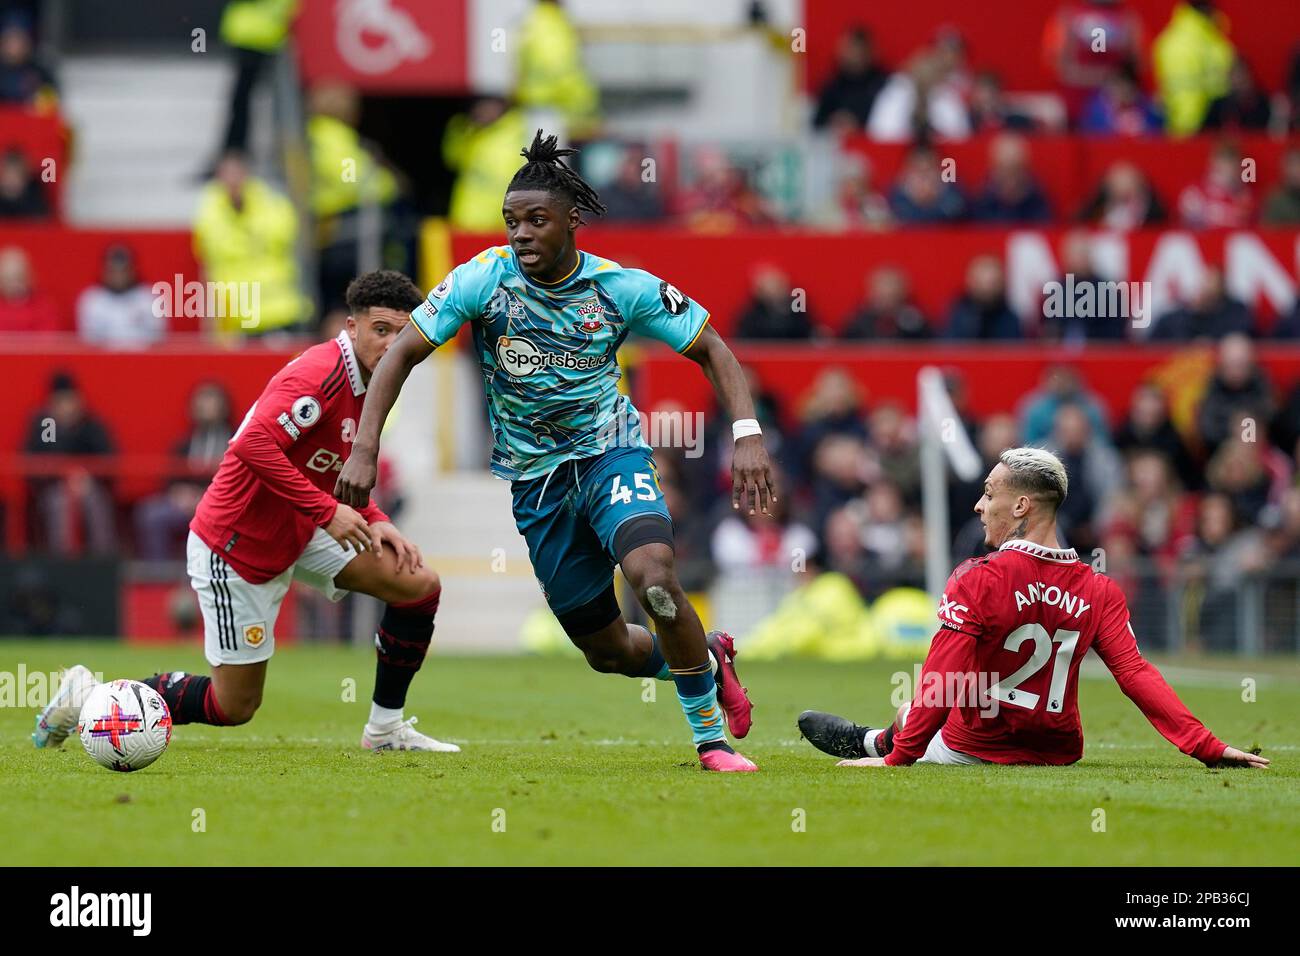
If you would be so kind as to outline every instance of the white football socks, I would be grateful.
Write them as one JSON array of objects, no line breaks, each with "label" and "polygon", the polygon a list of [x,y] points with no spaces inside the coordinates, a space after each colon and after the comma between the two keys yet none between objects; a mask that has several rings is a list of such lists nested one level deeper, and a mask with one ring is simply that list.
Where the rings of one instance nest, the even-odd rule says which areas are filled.
[{"label": "white football socks", "polygon": [[369,722],[369,726],[376,730],[391,730],[403,721],[404,708],[391,709],[382,707],[372,701]]}]

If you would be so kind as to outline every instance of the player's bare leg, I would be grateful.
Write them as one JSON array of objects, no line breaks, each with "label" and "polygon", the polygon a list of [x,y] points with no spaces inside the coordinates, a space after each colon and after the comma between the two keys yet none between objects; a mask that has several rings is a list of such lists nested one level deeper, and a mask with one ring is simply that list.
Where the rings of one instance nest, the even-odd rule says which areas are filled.
[{"label": "player's bare leg", "polygon": [[404,705],[410,684],[423,662],[431,642],[441,589],[439,578],[431,568],[403,560],[390,546],[377,551],[366,551],[350,561],[333,580],[340,589],[368,594],[381,600],[387,605],[375,636],[377,658],[375,686],[369,720],[362,735],[361,746],[371,750],[409,750],[433,752],[458,752],[460,747],[424,735],[414,729],[417,718],[404,719]]},{"label": "player's bare leg", "polygon": [[225,718],[222,723],[229,725],[239,725],[250,721],[260,706],[262,700],[268,661],[254,663],[217,665],[213,667],[211,680],[219,713]]},{"label": "player's bare leg", "polygon": [[[697,614],[686,598],[676,575],[672,547],[657,542],[641,545],[623,557],[620,567],[643,607],[655,622],[659,645],[675,683],[703,765],[706,769],[724,771],[754,771],[757,766],[733,750],[725,738],[713,655]],[[732,666],[725,650],[719,658],[719,675]],[[743,693],[732,669],[728,675],[735,688]],[[744,708],[744,733],[748,730],[748,699]]]}]

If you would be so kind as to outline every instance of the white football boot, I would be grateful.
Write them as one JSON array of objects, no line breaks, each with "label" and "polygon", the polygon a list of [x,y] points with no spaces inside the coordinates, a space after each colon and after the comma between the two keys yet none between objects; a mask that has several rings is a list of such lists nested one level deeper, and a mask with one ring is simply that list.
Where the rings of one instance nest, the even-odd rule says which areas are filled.
[{"label": "white football boot", "polygon": [[58,748],[75,729],[82,706],[90,692],[98,683],[92,673],[83,665],[75,665],[65,671],[57,691],[46,706],[36,717],[36,726],[31,738],[36,748]]},{"label": "white football boot", "polygon": [[458,753],[461,749],[458,745],[442,742],[416,731],[413,725],[417,723],[418,718],[412,717],[386,730],[379,730],[368,723],[365,728],[361,741],[361,747],[374,751],[414,751]]}]

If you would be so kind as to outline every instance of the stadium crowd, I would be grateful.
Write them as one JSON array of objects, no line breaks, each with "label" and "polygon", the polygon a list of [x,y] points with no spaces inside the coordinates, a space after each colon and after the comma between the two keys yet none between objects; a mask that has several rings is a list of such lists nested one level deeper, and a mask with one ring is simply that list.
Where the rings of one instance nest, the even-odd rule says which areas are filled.
[{"label": "stadium crowd", "polygon": [[[673,176],[649,183],[641,173],[648,144],[610,141],[602,132],[599,97],[581,65],[578,34],[559,4],[534,4],[522,31],[516,87],[509,95],[481,97],[447,123],[439,147],[453,182],[445,200],[453,229],[498,233],[503,187],[517,168],[530,107],[556,110],[593,156],[603,142],[619,156],[603,179],[590,170],[614,223],[666,224],[709,233],[785,224],[868,230],[1077,224],[1062,244],[1061,267],[1079,283],[1100,283],[1088,232],[1165,225],[1193,230],[1300,224],[1300,47],[1281,88],[1261,90],[1249,62],[1222,30],[1212,0],[1180,2],[1161,31],[1149,39],[1121,0],[1068,0],[1043,27],[1042,52],[1057,72],[1056,89],[1009,92],[954,28],[944,28],[900,63],[882,64],[869,31],[854,27],[838,38],[836,70],[811,97],[808,126],[834,144],[839,172],[829,208],[789,210],[761,188],[761,169],[717,144],[686,151]],[[1014,413],[963,419],[987,465],[1007,446],[1040,442],[1063,455],[1073,486],[1061,519],[1064,537],[1084,555],[1103,555],[1158,644],[1176,581],[1205,647],[1231,647],[1243,579],[1300,560],[1300,385],[1281,395],[1254,357],[1258,339],[1300,339],[1300,307],[1269,322],[1229,294],[1222,271],[1211,267],[1195,297],[1156,317],[1148,338],[1162,343],[1213,343],[1218,355],[1194,415],[1174,416],[1161,386],[1144,383],[1115,417],[1069,366],[1055,366]],[[316,86],[305,98],[313,288],[303,286],[299,214],[286,189],[257,173],[249,155],[249,100],[287,36],[298,5],[290,0],[238,0],[228,5],[221,36],[236,53],[236,75],[219,152],[209,158],[193,224],[193,252],[206,280],[257,284],[261,291],[256,329],[233,301],[208,333],[225,340],[266,336],[329,337],[340,328],[342,291],[355,269],[365,207],[381,209],[383,265],[414,273],[418,215],[406,177],[360,130],[361,98],[340,83]],[[792,551],[809,554],[817,567],[844,573],[868,600],[895,586],[924,584],[916,422],[897,404],[873,401],[849,373],[831,364],[794,407],[783,407],[754,379],[766,432],[787,488],[776,523],[736,515],[729,510],[726,423],[712,420],[700,460],[665,448],[659,455],[663,486],[678,525],[679,558],[688,587],[704,587],[718,575],[789,564]],[[755,263],[750,298],[733,320],[740,341],[1017,340],[1073,344],[1135,339],[1131,321],[1053,320],[1013,309],[999,257],[979,255],[951,265],[965,275],[963,289],[942,314],[928,314],[915,302],[907,270],[888,262],[864,266],[862,301],[848,316],[790,307],[799,280],[774,263]],[[127,513],[104,477],[44,485],[36,496],[35,544],[64,553],[128,548],[146,560],[179,557],[188,517],[236,422],[219,383],[203,383],[193,393],[190,432],[175,436],[175,472]],[[0,333],[65,332],[94,347],[145,348],[169,336],[126,233],[104,249],[99,280],[79,293],[74,316],[63,315],[21,245],[0,243]],[[1179,188],[1160,192],[1136,162],[1114,161],[1067,205],[1052,199],[1033,160],[1036,137],[1098,140],[1216,138],[1203,168],[1187,168]],[[0,20],[0,105],[57,113],[57,77],[36,56],[31,17],[19,11]],[[43,182],[38,159],[0,137],[0,218],[11,224],[57,220],[56,184]],[[81,456],[112,455],[113,437],[69,376],[59,375],[22,450],[46,454],[40,423],[53,418]],[[1240,135],[1265,133],[1286,144],[1272,182],[1243,181]],[[959,558],[981,550],[970,511],[980,488],[954,482],[949,515]],[[986,151],[987,175],[972,184],[944,174],[945,145],[973,140]],[[877,182],[872,150],[893,144],[905,153],[893,179]],[[1271,599],[1295,632],[1295,593]],[[961,373],[952,369],[947,383],[959,411],[966,408]],[[1109,40],[1102,57],[1085,40],[1100,22]]]}]

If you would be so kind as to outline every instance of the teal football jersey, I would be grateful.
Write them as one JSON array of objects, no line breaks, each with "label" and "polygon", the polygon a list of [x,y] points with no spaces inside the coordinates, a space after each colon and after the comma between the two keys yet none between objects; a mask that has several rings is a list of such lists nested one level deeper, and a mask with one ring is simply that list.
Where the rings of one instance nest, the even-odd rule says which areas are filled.
[{"label": "teal football jersey", "polygon": [[472,323],[473,347],[481,367],[494,443],[490,468],[498,477],[525,480],[547,474],[564,461],[594,456],[617,444],[646,447],[637,410],[617,386],[621,373],[616,358],[617,347],[633,332],[663,341],[679,352],[687,350],[704,330],[709,314],[672,285],[655,276],[581,251],[575,271],[551,285],[524,276],[512,249],[502,246],[488,249],[454,269],[412,314],[413,324],[435,348],[447,342],[466,322]]}]

